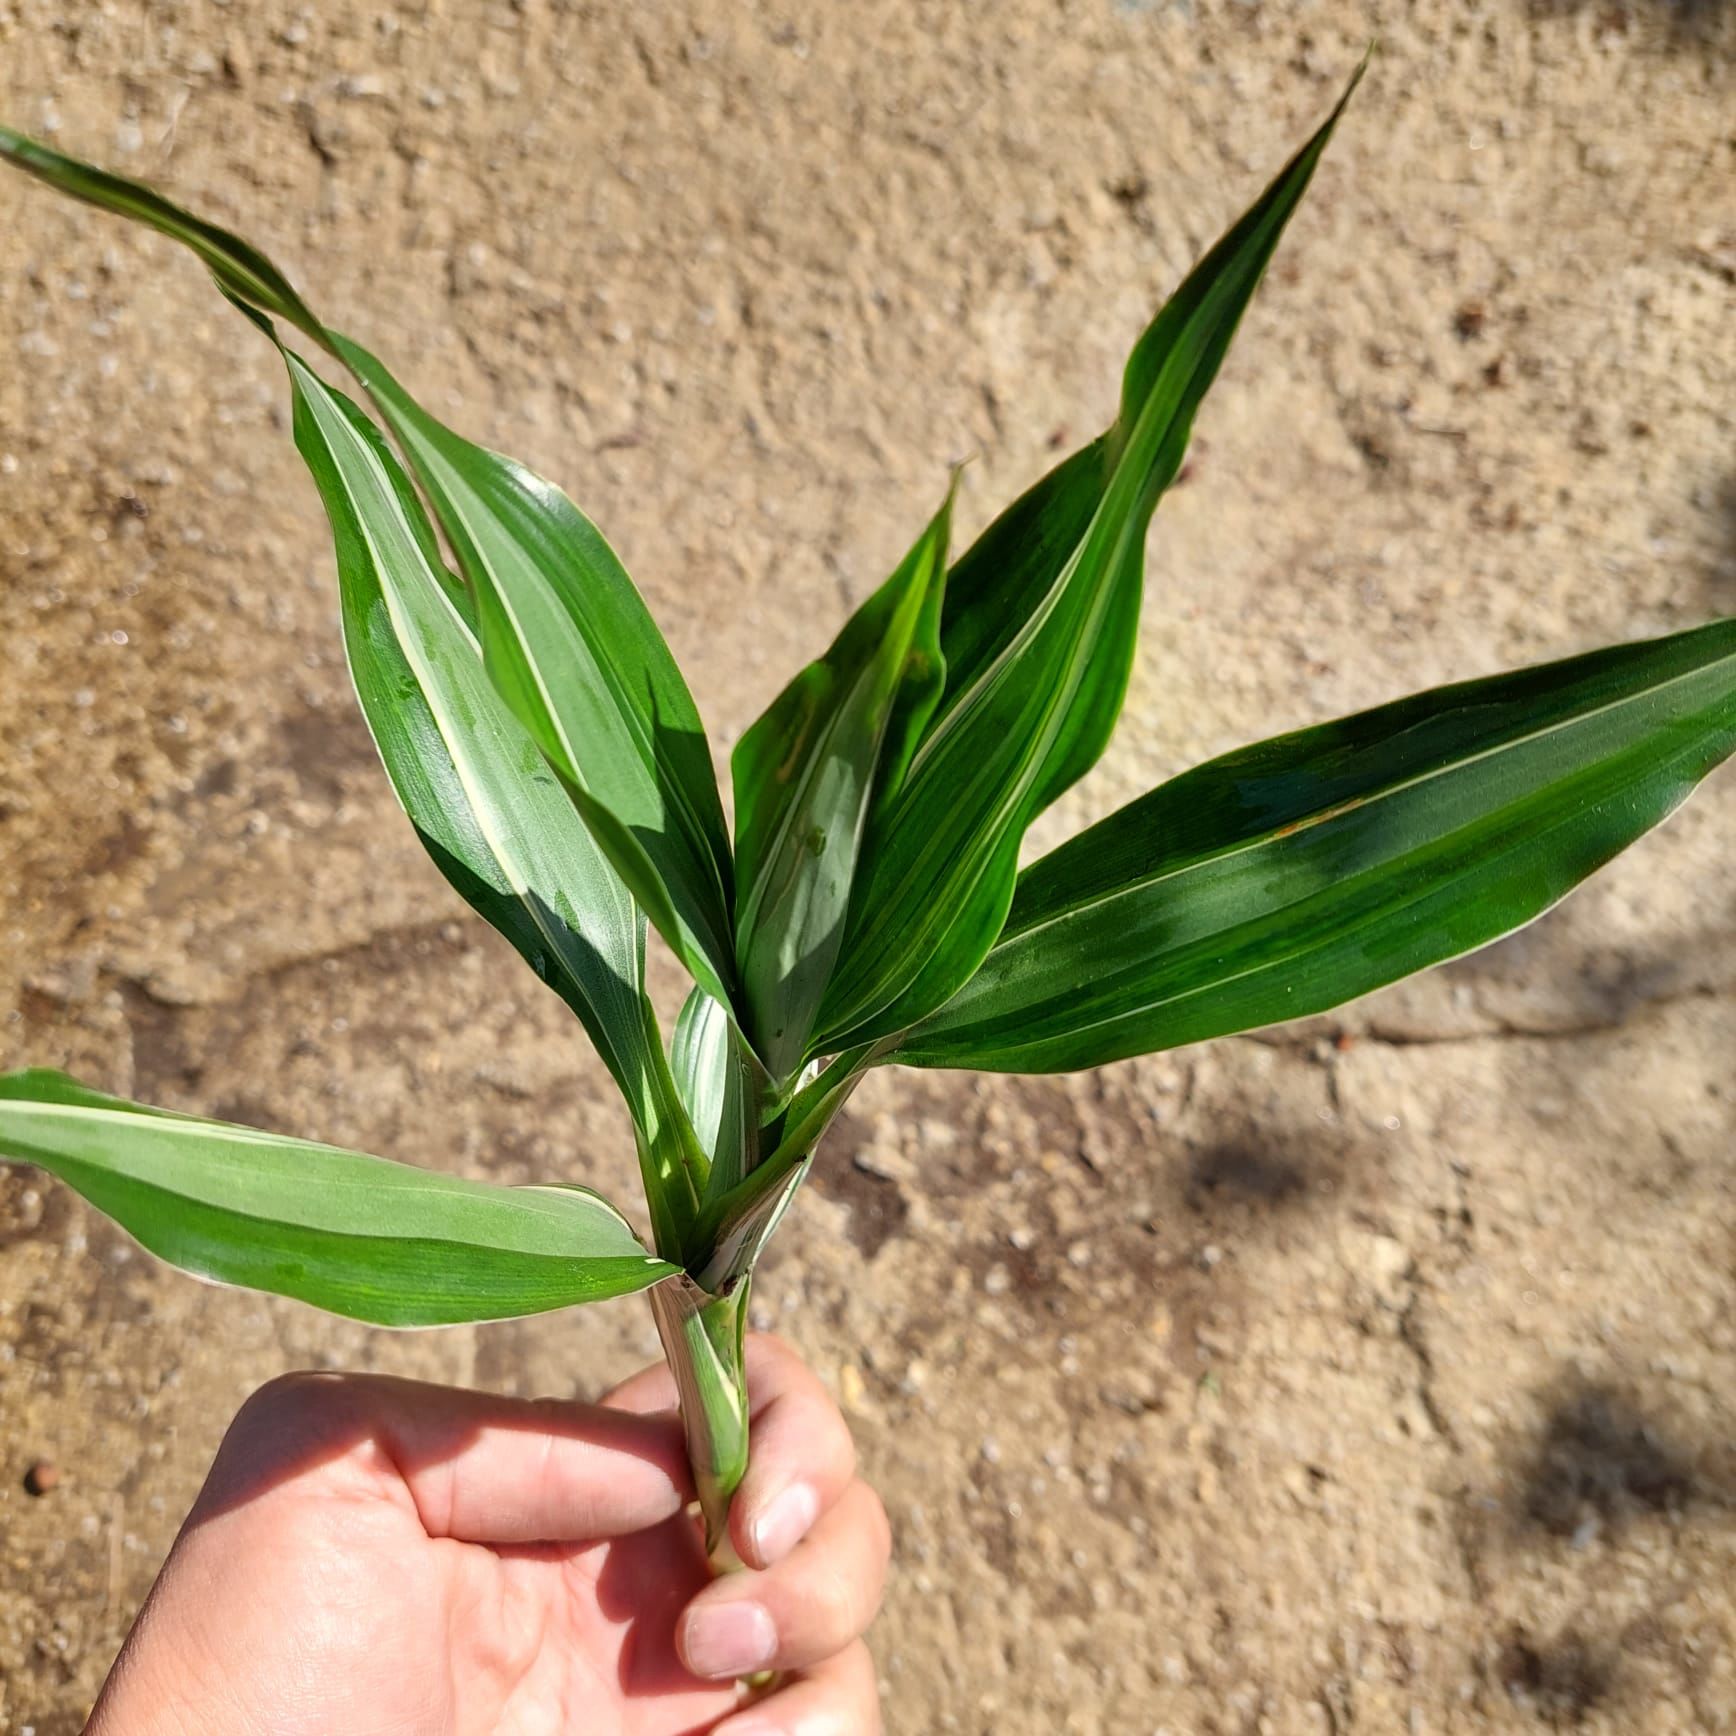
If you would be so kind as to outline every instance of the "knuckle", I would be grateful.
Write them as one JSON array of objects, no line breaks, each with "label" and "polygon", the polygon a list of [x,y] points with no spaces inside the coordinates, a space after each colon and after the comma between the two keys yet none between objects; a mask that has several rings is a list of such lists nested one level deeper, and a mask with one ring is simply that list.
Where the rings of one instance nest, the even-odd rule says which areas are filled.
[{"label": "knuckle", "polygon": [[890,1530],[880,1499],[864,1484],[856,1484],[851,1491],[849,1525],[855,1535],[846,1546],[828,1550],[823,1567],[817,1561],[810,1582],[803,1586],[804,1618],[815,1631],[838,1643],[858,1637],[874,1619],[883,1596]]},{"label": "knuckle", "polygon": [[818,1641],[834,1649],[857,1636],[871,1613],[864,1605],[862,1590],[850,1575],[840,1568],[815,1576],[814,1581],[806,1590],[807,1611],[804,1620]]},{"label": "knuckle", "polygon": [[280,1457],[312,1441],[340,1432],[365,1402],[361,1381],[309,1369],[278,1374],[253,1392],[242,1404],[225,1433],[219,1457]]},{"label": "knuckle", "polygon": [[784,1395],[800,1391],[810,1383],[817,1387],[817,1378],[809,1368],[798,1350],[786,1339],[776,1333],[755,1331],[748,1334],[744,1346],[744,1356],[750,1389],[757,1389],[757,1400],[763,1404],[773,1402]]},{"label": "knuckle", "polygon": [[288,1416],[302,1416],[323,1397],[322,1389],[331,1379],[308,1370],[296,1370],[274,1376],[250,1394],[240,1407],[231,1426],[231,1433],[269,1426]]},{"label": "knuckle", "polygon": [[260,1466],[281,1462],[317,1428],[328,1411],[331,1377],[304,1370],[273,1377],[246,1398],[228,1425],[214,1459],[207,1487],[223,1488],[256,1475]]},{"label": "knuckle", "polygon": [[834,1427],[834,1447],[835,1461],[833,1473],[838,1480],[834,1486],[849,1490],[856,1480],[857,1452],[854,1436],[841,1413],[834,1413],[836,1420]]},{"label": "knuckle", "polygon": [[801,1362],[800,1355],[785,1337],[775,1331],[754,1329],[747,1334],[746,1343],[749,1354],[756,1354],[764,1358],[797,1363]]}]

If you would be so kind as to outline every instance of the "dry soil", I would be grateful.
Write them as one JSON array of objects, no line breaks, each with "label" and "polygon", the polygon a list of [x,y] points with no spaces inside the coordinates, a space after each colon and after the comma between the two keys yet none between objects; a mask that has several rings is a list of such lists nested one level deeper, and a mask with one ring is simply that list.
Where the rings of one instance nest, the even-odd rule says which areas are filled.
[{"label": "dry soil", "polygon": [[[1203,0],[883,0],[869,6],[446,0],[0,0],[0,117],[153,180],[253,237],[453,420],[566,484],[616,540],[690,674],[719,755],[900,553],[962,457],[965,530],[1111,415],[1119,361],[1147,313],[1324,110],[1371,35],[1381,51],[1201,420],[1188,476],[1157,517],[1141,655],[1117,745],[1041,828],[1046,841],[1212,751],[1429,683],[1697,622],[1736,604],[1736,18],[1718,4]],[[860,1092],[765,1272],[757,1307],[834,1382],[898,1531],[896,1584],[874,1639],[893,1731],[983,1734],[1736,1730],[1736,1324],[1732,1324],[1736,787],[1726,774],[1644,846],[1522,937],[1323,1021],[1059,1080],[885,1073]],[[290,445],[277,364],[173,248],[12,178],[0,183],[0,1062],[57,1064],[116,1091],[504,1180],[571,1175],[629,1195],[634,1164],[602,1071],[561,1009],[444,887],[396,811],[346,687],[324,523]],[[388,1368],[528,1393],[590,1391],[654,1349],[641,1303],[490,1329],[398,1338],[176,1278],[34,1172],[0,1176],[0,1729],[74,1732],[236,1403],[292,1365]]]}]

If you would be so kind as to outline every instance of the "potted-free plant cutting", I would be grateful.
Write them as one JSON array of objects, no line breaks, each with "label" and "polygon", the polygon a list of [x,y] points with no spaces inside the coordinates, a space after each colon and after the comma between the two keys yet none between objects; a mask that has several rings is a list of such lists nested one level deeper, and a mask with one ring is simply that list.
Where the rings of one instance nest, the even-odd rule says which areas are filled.
[{"label": "potted-free plant cutting", "polygon": [[[332,521],[347,656],[363,712],[402,806],[449,882],[574,1010],[620,1088],[632,1117],[651,1231],[647,1248],[623,1214],[569,1177],[510,1189],[118,1100],[41,1069],[0,1077],[0,1155],[48,1168],[172,1264],[391,1327],[498,1319],[644,1290],[675,1374],[710,1547],[725,1562],[724,1514],[748,1454],[740,1341],[753,1269],[849,1093],[869,1068],[886,1064],[1039,1072],[1082,1068],[1318,1012],[1494,939],[1536,916],[1664,817],[1736,746],[1736,621],[1435,690],[1227,754],[1161,785],[1020,871],[1020,845],[1033,818],[1093,766],[1119,717],[1135,639],[1148,522],[1182,464],[1195,414],[1350,94],[1161,309],[1130,352],[1115,421],[1021,496],[960,556],[950,557],[950,494],[892,574],[743,736],[732,757],[734,829],[727,823],[698,709],[641,599],[600,533],[556,487],[438,423],[372,353],[325,324],[261,252],[138,185],[0,128],[0,157],[70,194],[178,238],[286,360],[297,441]],[[648,923],[694,982],[667,1045],[643,986]],[[353,377],[372,410],[335,388],[288,337]]]}]

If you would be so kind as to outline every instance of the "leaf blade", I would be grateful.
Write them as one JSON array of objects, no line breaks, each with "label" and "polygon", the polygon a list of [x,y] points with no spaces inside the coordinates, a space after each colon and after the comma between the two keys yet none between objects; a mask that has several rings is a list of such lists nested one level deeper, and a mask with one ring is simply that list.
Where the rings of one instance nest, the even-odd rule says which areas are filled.
[{"label": "leaf blade", "polygon": [[741,880],[736,939],[750,1032],[771,1078],[781,1083],[798,1072],[839,949],[865,825],[877,791],[896,787],[943,678],[936,637],[952,501],[950,494],[891,577],[856,611],[821,658],[804,667],[743,736],[731,758],[737,813],[736,846]]},{"label": "leaf blade", "polygon": [[631,1293],[671,1276],[675,1268],[647,1253],[619,1212],[583,1189],[506,1187],[444,1175],[326,1145],[148,1108],[91,1091],[57,1073],[36,1071],[0,1076],[0,1155],[44,1168],[78,1191],[159,1257],[197,1276],[281,1294],[381,1326],[421,1326],[509,1318]]},{"label": "leaf blade", "polygon": [[1437,690],[1232,753],[1178,777],[1089,829],[1025,871],[1004,933],[978,975],[953,1001],[909,1033],[895,1058],[913,1065],[1063,1071],[1316,1013],[1493,940],[1537,916],[1670,812],[1736,745],[1736,621]]},{"label": "leaf blade", "polygon": [[562,492],[513,461],[465,441],[423,410],[376,357],[319,321],[282,273],[253,245],[173,203],[146,185],[99,169],[0,126],[0,157],[78,199],[150,227],[189,247],[212,271],[222,291],[241,308],[284,319],[350,368],[403,444],[466,568],[467,587],[436,562],[436,576],[481,641],[491,675],[568,783],[570,794],[636,898],[696,978],[727,1000],[734,985],[730,908],[733,890],[728,840],[705,734],[690,694],[641,597],[601,535]]},{"label": "leaf blade", "polygon": [[689,690],[637,589],[600,533],[564,493],[514,461],[466,441],[428,414],[367,349],[333,332],[335,350],[365,387],[406,453],[457,553],[474,598],[484,661],[496,686],[562,778],[618,873],[697,981],[728,1002],[734,983],[730,909],[734,890],[730,851],[705,731]]},{"label": "leaf blade", "polygon": [[852,907],[840,960],[820,1018],[819,1051],[872,1041],[905,1028],[950,999],[986,957],[1010,907],[1021,839],[1031,820],[1096,761],[1118,717],[1129,673],[1141,599],[1145,531],[1158,500],[1180,469],[1195,412],[1218,371],[1237,325],[1361,75],[1360,70],[1327,120],[1162,309],[1129,357],[1117,423],[1016,502],[959,563],[942,628],[948,688],[915,753],[901,796],[877,817],[863,852],[869,868]]},{"label": "leaf blade", "polygon": [[671,1080],[643,985],[644,920],[534,743],[489,681],[474,641],[437,577],[437,552],[419,503],[379,432],[357,406],[285,351],[294,391],[296,440],[326,506],[336,544],[347,653],[361,706],[394,788],[437,863],[461,895],[507,936],[577,1014],[628,1101],[640,1142],[660,1248],[674,1247],[697,1196],[697,1153]]}]

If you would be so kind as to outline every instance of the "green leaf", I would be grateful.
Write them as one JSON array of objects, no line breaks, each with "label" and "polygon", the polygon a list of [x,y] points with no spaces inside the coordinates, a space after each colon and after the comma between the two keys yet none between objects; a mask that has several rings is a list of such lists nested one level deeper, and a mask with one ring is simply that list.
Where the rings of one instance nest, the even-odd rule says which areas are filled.
[{"label": "green leaf", "polygon": [[637,589],[600,533],[564,493],[511,460],[465,441],[423,411],[376,358],[351,340],[332,332],[334,349],[365,385],[426,490],[474,595],[483,657],[493,682],[564,780],[596,838],[637,900],[698,982],[727,1002],[735,979],[730,918],[732,875],[728,840],[705,732],[689,690]]},{"label": "green leaf", "polygon": [[866,818],[877,787],[895,793],[944,678],[937,639],[952,497],[948,498],[890,579],[854,613],[825,655],[802,670],[743,737],[732,756],[741,892],[737,921],[737,946],[753,1044],[774,1081],[785,1082],[798,1071],[839,948]]},{"label": "green leaf", "polygon": [[763,1077],[726,1007],[696,985],[678,1015],[671,1051],[671,1070],[700,1148],[709,1157],[708,1195],[732,1189],[755,1164],[759,1150],[757,1114],[759,1080]]},{"label": "green leaf", "polygon": [[1736,621],[1434,691],[1235,752],[1175,779],[1084,832],[1025,871],[1003,935],[974,979],[949,1004],[906,1035],[894,1058],[911,1064],[1031,1072],[1071,1070],[1316,1013],[1486,943],[1534,918],[1672,811],[1736,745]]},{"label": "green leaf", "polygon": [[1030,820],[1096,761],[1119,715],[1137,631],[1145,535],[1155,505],[1180,468],[1196,411],[1217,372],[1242,315],[1350,95],[1355,79],[1332,114],[1261,198],[1185,281],[1138,343],[1127,364],[1119,418],[1109,432],[1060,466],[1004,514],[961,560],[950,582],[941,638],[948,671],[944,698],[918,745],[899,796],[873,817],[838,964],[821,1012],[815,1053],[900,1031],[949,999],[976,970],[999,932],[1012,896],[1020,844]]},{"label": "green leaf", "polygon": [[336,545],[346,645],[362,708],[398,796],[437,863],[459,892],[506,936],[576,1012],[623,1091],[636,1124],[660,1249],[674,1247],[695,1202],[703,1165],[675,1093],[643,985],[644,921],[534,742],[489,681],[475,641],[439,582],[437,549],[418,499],[380,434],[359,408],[285,351],[295,395],[295,439],[325,502]]},{"label": "green leaf", "polygon": [[186,245],[205,262],[221,286],[236,297],[290,323],[317,342],[326,343],[324,330],[287,280],[263,254],[227,230],[192,215],[143,184],[101,170],[6,127],[0,125],[0,161],[8,161],[63,192],[111,212],[139,221]]},{"label": "green leaf", "polygon": [[734,982],[729,846],[708,746],[694,702],[643,601],[603,537],[560,490],[508,459],[465,441],[424,412],[370,352],[322,324],[268,259],[240,238],[185,211],[144,185],[94,168],[7,129],[0,129],[0,155],[62,190],[184,242],[211,268],[224,292],[241,307],[284,318],[348,366],[369,392],[427,490],[468,580],[469,590],[436,561],[436,574],[468,625],[479,632],[490,675],[561,775],[617,871],[696,979],[727,1000]]},{"label": "green leaf", "polygon": [[947,579],[941,638],[946,673],[945,698],[950,706],[981,685],[997,659],[1032,619],[1086,536],[1103,499],[1112,468],[1112,436],[1106,433],[1071,455],[1008,506],[957,561]]},{"label": "green leaf", "polygon": [[589,1190],[567,1187],[506,1187],[451,1177],[333,1147],[144,1107],[90,1091],[57,1072],[34,1070],[0,1077],[0,1156],[40,1166],[71,1186],[159,1257],[197,1276],[285,1295],[373,1324],[408,1327],[510,1318],[641,1291],[676,1271],[647,1253],[619,1212]]}]

